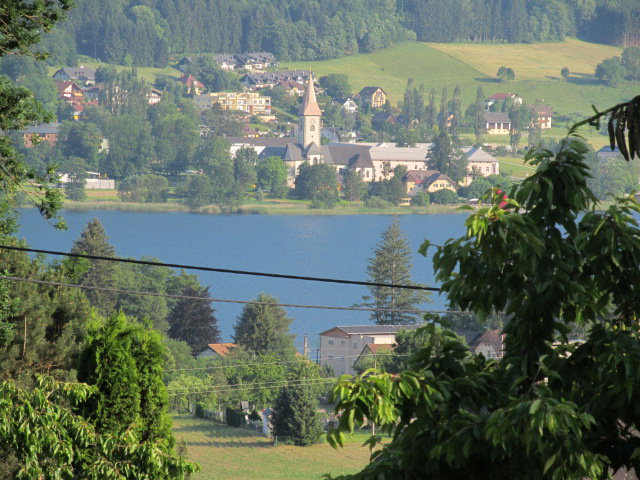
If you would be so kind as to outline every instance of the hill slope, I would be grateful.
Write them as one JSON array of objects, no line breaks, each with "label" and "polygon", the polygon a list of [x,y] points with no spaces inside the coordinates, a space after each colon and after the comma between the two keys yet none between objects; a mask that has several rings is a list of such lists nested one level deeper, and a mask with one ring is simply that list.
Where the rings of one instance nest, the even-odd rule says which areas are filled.
[{"label": "hill slope", "polygon": [[[550,104],[557,113],[565,115],[576,114],[580,116],[591,112],[591,104],[604,107],[640,93],[640,84],[626,82],[615,88],[600,85],[593,75],[596,65],[604,59],[622,53],[620,48],[584,42],[570,38],[566,42],[553,43],[508,45],[482,44],[431,44],[416,42],[405,43],[370,54],[363,54],[326,61],[308,62],[285,62],[288,67],[304,69],[310,69],[320,76],[330,73],[343,73],[348,75],[355,92],[367,85],[379,85],[387,91],[393,104],[397,103],[402,97],[408,78],[413,78],[427,88],[441,89],[446,86],[451,90],[457,83],[462,86],[463,103],[468,104],[474,100],[477,87],[482,85],[487,95],[505,91],[519,93],[529,102],[542,99]],[[501,84],[494,76],[500,65],[509,66],[515,70],[517,80]],[[560,78],[560,70],[565,66],[575,73],[568,82]]]}]

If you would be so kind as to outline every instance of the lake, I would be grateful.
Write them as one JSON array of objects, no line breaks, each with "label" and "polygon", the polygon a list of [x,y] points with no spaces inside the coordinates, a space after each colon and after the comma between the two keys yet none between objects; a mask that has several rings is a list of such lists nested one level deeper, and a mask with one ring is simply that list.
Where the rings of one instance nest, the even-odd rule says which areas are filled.
[{"label": "lake", "polygon": [[[140,213],[105,210],[76,211],[68,209],[62,213],[69,226],[67,231],[57,231],[44,221],[35,209],[22,209],[20,235],[34,248],[68,251],[88,221],[95,217],[101,221],[118,255],[128,257],[154,256],[166,263],[183,264],[265,272],[356,280],[366,280],[367,261],[382,232],[394,219],[389,215],[284,216],[274,215],[204,215],[179,212]],[[202,284],[210,286],[211,296],[219,299],[252,300],[261,292],[271,293],[283,303],[340,306],[351,306],[369,292],[366,287],[204,272],[196,272]],[[400,215],[399,220],[413,252],[413,281],[435,287],[431,262],[416,252],[424,239],[440,245],[448,238],[462,235],[467,214]],[[296,336],[296,347],[301,348],[304,334],[308,332],[310,345],[313,349],[318,343],[318,333],[337,325],[371,324],[368,312],[330,311],[288,308],[288,315],[295,320],[290,328]],[[242,309],[242,305],[213,303],[224,341],[231,341],[233,326]],[[447,300],[433,293],[431,304],[423,305],[424,309],[443,309]]]}]

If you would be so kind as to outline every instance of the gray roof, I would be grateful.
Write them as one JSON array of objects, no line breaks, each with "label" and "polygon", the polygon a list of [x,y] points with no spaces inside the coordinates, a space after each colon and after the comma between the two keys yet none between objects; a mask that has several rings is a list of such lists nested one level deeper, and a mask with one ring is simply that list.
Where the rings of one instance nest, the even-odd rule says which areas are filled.
[{"label": "gray roof", "polygon": [[486,112],[484,115],[485,122],[490,123],[511,123],[511,121],[508,114],[504,112]]},{"label": "gray roof", "polygon": [[55,76],[62,72],[70,79],[80,79],[85,78],[88,80],[95,80],[95,69],[88,67],[64,67],[55,72],[54,75]]},{"label": "gray roof", "polygon": [[286,147],[286,151],[283,159],[286,161],[300,161],[304,160],[303,155],[302,149],[297,145],[293,143],[288,143]]},{"label": "gray roof", "polygon": [[[341,326],[335,327],[348,334],[366,335],[369,334],[394,334],[401,330],[414,330],[425,325],[417,324],[411,325],[371,325],[349,326]],[[327,332],[322,332],[321,335]]]},{"label": "gray roof", "polygon": [[476,162],[487,162],[494,163],[499,161],[494,157],[480,148],[478,147],[462,147],[461,149],[467,156],[468,160]]},{"label": "gray roof", "polygon": [[26,129],[20,131],[21,133],[26,134],[36,134],[40,135],[53,134],[59,134],[60,124],[58,123],[50,123],[48,124],[43,124],[35,126],[29,127]]},{"label": "gray roof", "polygon": [[309,72],[304,70],[285,70],[287,71],[265,72],[247,74],[242,78],[242,82],[253,84],[276,84],[282,81],[291,80],[307,80]]},{"label": "gray roof", "polygon": [[365,86],[359,93],[360,96],[371,95],[375,93],[378,89],[382,90],[382,92],[386,94],[386,93],[381,87],[375,86]]},{"label": "gray roof", "polygon": [[285,147],[294,140],[289,137],[276,138],[272,137],[244,138],[246,137],[226,137],[226,140],[231,144],[245,144],[254,146],[275,147]]},{"label": "gray roof", "polygon": [[314,142],[307,147],[306,155],[320,155],[324,154],[323,149]]}]

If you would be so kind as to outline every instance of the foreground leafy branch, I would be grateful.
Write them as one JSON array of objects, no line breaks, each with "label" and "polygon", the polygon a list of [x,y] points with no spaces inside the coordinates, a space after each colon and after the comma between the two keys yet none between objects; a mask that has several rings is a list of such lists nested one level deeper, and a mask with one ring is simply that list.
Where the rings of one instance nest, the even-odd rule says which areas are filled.
[{"label": "foreground leafy branch", "polygon": [[[490,205],[469,216],[464,237],[449,240],[434,253],[434,271],[453,308],[465,309],[481,317],[501,311],[511,318],[504,328],[504,358],[490,361],[472,354],[456,335],[432,324],[422,328],[428,341],[409,361],[409,370],[395,376],[371,369],[354,381],[344,377],[332,392],[340,418],[338,429],[328,435],[334,446],[369,419],[392,439],[381,447],[375,437],[367,443],[376,447],[370,464],[360,473],[342,478],[369,479],[408,478],[451,479],[602,479],[621,469],[640,469],[640,334],[638,330],[640,270],[640,229],[637,222],[640,206],[633,197],[619,199],[605,211],[597,211],[597,200],[586,184],[590,174],[584,159],[588,149],[573,130],[557,152],[533,150],[526,157],[537,168],[536,173],[512,189],[507,199],[498,190],[489,194]],[[615,123],[637,105],[638,98],[612,111]],[[568,339],[574,325],[582,325],[588,333],[577,343]],[[631,133],[636,134],[637,122],[626,120]]]}]

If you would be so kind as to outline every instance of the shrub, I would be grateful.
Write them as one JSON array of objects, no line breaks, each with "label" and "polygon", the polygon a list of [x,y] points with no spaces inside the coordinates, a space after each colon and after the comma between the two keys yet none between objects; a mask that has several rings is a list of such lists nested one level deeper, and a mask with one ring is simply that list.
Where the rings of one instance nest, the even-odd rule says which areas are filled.
[{"label": "shrub", "polygon": [[391,207],[392,205],[391,203],[377,196],[369,196],[365,201],[365,207],[372,209],[383,209]]},{"label": "shrub", "polygon": [[442,189],[437,191],[430,194],[430,199],[431,203],[438,204],[454,204],[459,203],[459,199],[457,194],[450,190],[446,189]]},{"label": "shrub", "polygon": [[411,199],[411,205],[414,206],[428,206],[430,203],[430,197],[428,192],[422,191],[424,192],[420,192],[413,197]]}]

